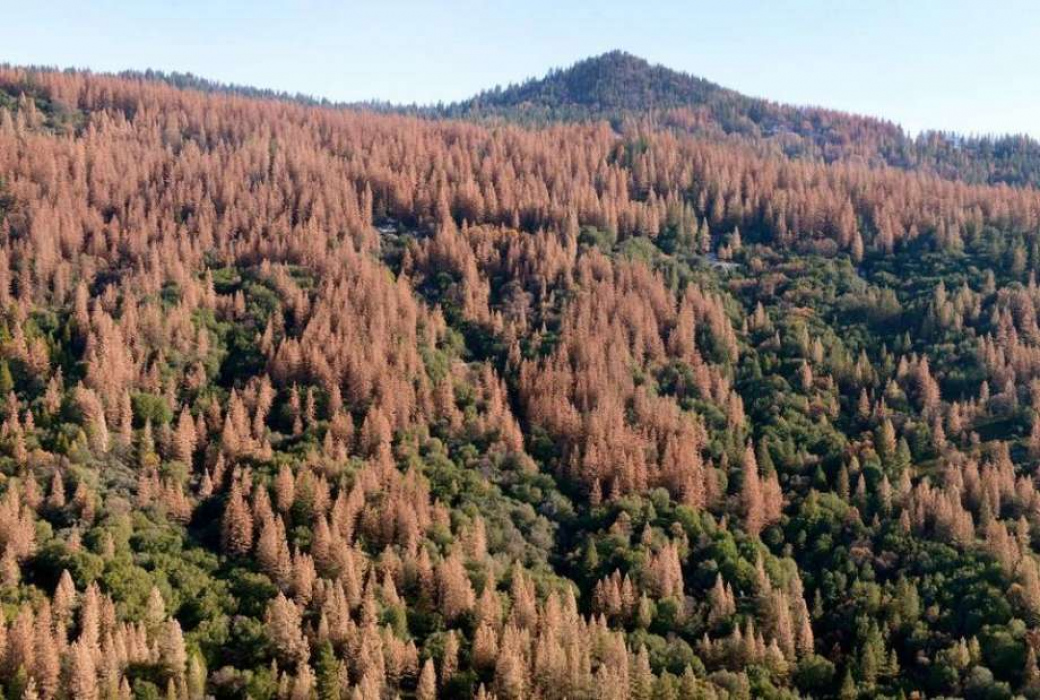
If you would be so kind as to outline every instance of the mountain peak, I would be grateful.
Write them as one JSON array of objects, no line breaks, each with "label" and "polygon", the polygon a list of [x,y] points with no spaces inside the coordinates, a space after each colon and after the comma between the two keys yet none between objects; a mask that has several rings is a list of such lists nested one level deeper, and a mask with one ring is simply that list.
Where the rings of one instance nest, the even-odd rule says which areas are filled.
[{"label": "mountain peak", "polygon": [[586,58],[579,61],[571,66],[572,69],[580,65],[585,64],[600,66],[607,69],[614,69],[620,67],[630,67],[640,69],[647,69],[651,68],[651,63],[646,59],[635,55],[621,49],[614,49],[604,53]]},{"label": "mountain peak", "polygon": [[729,92],[706,80],[661,66],[622,50],[617,49],[579,61],[566,68],[553,69],[544,76],[502,89],[484,92],[469,100],[448,108],[457,113],[497,113],[518,108],[526,112],[561,118],[609,118],[630,112],[693,106],[709,100],[714,94]]}]

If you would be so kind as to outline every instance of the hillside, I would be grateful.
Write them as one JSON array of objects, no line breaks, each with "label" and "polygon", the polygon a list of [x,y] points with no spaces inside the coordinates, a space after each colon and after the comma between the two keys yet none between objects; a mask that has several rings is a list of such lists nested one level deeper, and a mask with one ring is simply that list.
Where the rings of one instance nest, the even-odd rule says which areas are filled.
[{"label": "hillside", "polygon": [[[638,130],[575,119],[515,125],[347,109],[184,82],[0,67],[0,682],[4,698],[228,700],[541,699],[1040,698],[1040,191],[980,184],[848,159],[792,158],[751,138],[705,138],[644,117]],[[661,75],[639,89],[670,82],[708,100],[741,101],[711,84]]]},{"label": "hillside", "polygon": [[[1040,187],[1040,142],[1025,135],[971,136],[930,130],[912,138],[892,122],[823,108],[792,106],[747,96],[697,77],[670,69],[620,51],[613,51],[507,88],[498,87],[457,103],[436,106],[400,105],[384,102],[339,103],[303,94],[293,94],[209,80],[187,73],[155,71],[123,71],[118,77],[131,81],[162,82],[181,89],[287,102],[310,106],[485,122],[502,120],[540,128],[558,122],[609,121],[615,129],[668,129],[713,141],[744,144],[764,154],[830,162],[850,162],[920,171],[970,183]],[[54,69],[32,68],[37,72],[50,72]]]},{"label": "hillside", "polygon": [[639,121],[652,114],[654,123],[708,138],[738,140],[786,155],[834,161],[850,160],[934,172],[944,177],[989,184],[1040,185],[1040,143],[1022,136],[978,137],[932,132],[913,138],[891,122],[821,108],[784,105],[744,95],[692,75],[669,69],[618,50],[577,62],[569,68],[553,70],[544,77],[485,92],[434,112],[453,118],[482,119],[505,119],[527,124],[543,124],[554,121],[609,120],[619,125],[626,120]]}]

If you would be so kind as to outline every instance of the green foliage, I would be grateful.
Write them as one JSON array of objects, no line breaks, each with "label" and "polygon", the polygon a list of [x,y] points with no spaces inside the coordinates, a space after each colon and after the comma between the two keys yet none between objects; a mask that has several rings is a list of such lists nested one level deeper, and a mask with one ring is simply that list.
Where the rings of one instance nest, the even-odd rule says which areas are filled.
[{"label": "green foliage", "polygon": [[148,422],[157,427],[168,424],[173,416],[172,410],[163,397],[144,393],[134,393],[131,398],[135,421],[140,426]]}]

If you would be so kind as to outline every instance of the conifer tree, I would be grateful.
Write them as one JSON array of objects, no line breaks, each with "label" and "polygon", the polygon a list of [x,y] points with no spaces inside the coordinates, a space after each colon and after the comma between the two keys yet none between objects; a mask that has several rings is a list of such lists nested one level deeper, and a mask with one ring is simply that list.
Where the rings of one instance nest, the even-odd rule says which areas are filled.
[{"label": "conifer tree", "polygon": [[242,496],[239,484],[237,482],[232,485],[224,511],[221,531],[223,548],[229,553],[235,555],[246,555],[253,547],[253,523],[252,518]]},{"label": "conifer tree", "polygon": [[432,659],[427,659],[422,669],[416,690],[416,696],[417,700],[436,700],[437,696],[437,681],[436,674]]}]

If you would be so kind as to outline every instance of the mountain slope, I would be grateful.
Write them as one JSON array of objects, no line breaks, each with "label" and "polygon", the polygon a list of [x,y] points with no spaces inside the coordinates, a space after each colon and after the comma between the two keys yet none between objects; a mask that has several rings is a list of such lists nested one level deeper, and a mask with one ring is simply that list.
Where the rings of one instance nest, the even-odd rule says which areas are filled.
[{"label": "mountain slope", "polygon": [[689,74],[676,71],[621,51],[614,51],[578,62],[567,69],[550,71],[545,77],[480,93],[472,98],[432,111],[442,117],[473,119],[504,119],[531,125],[557,121],[609,120],[619,126],[625,120],[651,120],[656,124],[714,139],[741,140],[784,155],[834,161],[851,160],[936,173],[944,177],[976,183],[1022,185],[1040,185],[1040,144],[1025,136],[969,137],[930,131],[914,139],[890,121],[822,108],[785,105],[743,94]]},{"label": "mountain slope", "polygon": [[[179,89],[295,103],[308,106],[475,121],[507,121],[534,127],[556,122],[609,120],[618,130],[629,124],[665,128],[711,140],[751,145],[761,153],[829,162],[852,162],[924,172],[974,184],[1005,184],[1013,186],[1040,186],[1040,142],[1023,135],[969,137],[931,130],[914,138],[889,121],[824,108],[786,105],[742,94],[699,77],[676,71],[618,50],[580,61],[568,68],[551,70],[546,76],[503,88],[497,87],[460,102],[434,106],[399,105],[383,102],[342,103],[299,93],[294,94],[204,79],[193,74],[150,70],[121,72],[118,77],[134,81],[165,83]],[[89,71],[66,70],[65,74],[101,77]],[[18,95],[0,93],[0,101],[9,102]],[[34,72],[49,73],[54,69],[32,68]]]},{"label": "mountain slope", "polygon": [[132,78],[0,68],[0,682],[3,698],[228,700],[545,699],[1040,698],[1040,286],[1040,191],[961,184],[899,169],[788,159],[669,130],[577,124],[524,128],[319,107]]}]

